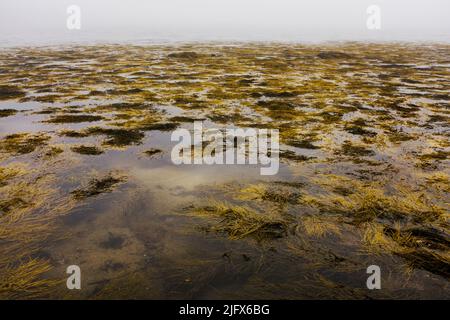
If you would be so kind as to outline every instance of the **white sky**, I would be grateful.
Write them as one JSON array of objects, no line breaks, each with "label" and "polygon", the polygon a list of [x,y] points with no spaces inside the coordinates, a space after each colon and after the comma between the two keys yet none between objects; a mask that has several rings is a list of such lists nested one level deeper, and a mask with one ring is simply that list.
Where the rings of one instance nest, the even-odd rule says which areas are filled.
[{"label": "white sky", "polygon": [[[238,40],[299,41],[371,40],[450,41],[450,0],[146,0],[0,0],[0,44],[17,43],[23,44],[91,41],[156,40]],[[67,7],[74,4],[81,8],[81,31],[68,31],[66,27]],[[371,3],[381,7],[381,30],[367,30],[366,25],[367,15],[366,10]]]}]

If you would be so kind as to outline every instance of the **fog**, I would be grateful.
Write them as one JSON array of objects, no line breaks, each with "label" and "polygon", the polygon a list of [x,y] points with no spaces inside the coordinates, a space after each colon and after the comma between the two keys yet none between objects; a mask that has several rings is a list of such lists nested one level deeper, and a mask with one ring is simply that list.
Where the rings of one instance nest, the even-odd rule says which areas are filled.
[{"label": "fog", "polygon": [[[56,44],[70,42],[154,42],[177,41],[226,41],[230,40],[243,41],[284,41],[307,42],[351,40],[386,41],[431,41],[450,42],[450,1],[445,0],[257,0],[72,0],[0,0],[0,45]],[[374,4],[381,8],[381,30],[369,30],[366,25],[367,16],[366,9]],[[66,21],[69,15],[66,11],[69,5],[78,5],[81,10],[81,30],[67,30]]]}]

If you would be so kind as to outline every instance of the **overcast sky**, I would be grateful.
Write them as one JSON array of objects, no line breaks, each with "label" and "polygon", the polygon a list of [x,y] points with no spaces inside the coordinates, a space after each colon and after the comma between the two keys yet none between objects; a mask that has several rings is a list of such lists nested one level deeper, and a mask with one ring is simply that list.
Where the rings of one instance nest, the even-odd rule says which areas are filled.
[{"label": "overcast sky", "polygon": [[[93,41],[99,42],[189,40],[241,40],[300,41],[371,40],[445,41],[450,43],[450,0],[146,0],[0,0],[0,44],[24,44]],[[69,31],[66,27],[67,14],[66,10],[69,5],[78,5],[81,10],[81,30]],[[366,26],[367,15],[366,8],[374,3],[381,8],[381,30],[369,30]]]}]

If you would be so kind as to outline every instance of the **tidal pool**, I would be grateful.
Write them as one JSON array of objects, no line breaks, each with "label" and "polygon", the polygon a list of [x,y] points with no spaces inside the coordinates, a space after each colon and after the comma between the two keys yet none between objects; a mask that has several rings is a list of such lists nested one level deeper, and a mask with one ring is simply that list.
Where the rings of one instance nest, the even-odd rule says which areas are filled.
[{"label": "tidal pool", "polygon": [[[387,43],[383,44],[354,43],[307,45],[272,43],[198,43],[194,44],[136,46],[114,45],[14,48],[0,50],[0,298],[115,299],[289,299],[450,298],[449,174],[450,136],[450,45],[442,44]],[[177,128],[191,129],[194,121],[203,121],[204,126],[225,129],[230,127],[279,129],[280,133],[280,170],[275,176],[261,176],[259,166],[187,165],[175,166],[171,161],[171,132]],[[82,273],[82,290],[66,289],[66,267],[78,264]],[[366,268],[372,264],[382,267],[382,290],[368,290]]]}]

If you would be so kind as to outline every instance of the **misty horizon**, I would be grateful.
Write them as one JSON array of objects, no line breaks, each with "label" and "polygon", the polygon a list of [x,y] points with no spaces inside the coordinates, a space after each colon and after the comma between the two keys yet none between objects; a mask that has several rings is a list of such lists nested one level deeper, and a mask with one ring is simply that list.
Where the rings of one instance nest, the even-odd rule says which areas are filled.
[{"label": "misty horizon", "polygon": [[[203,0],[185,1],[176,0],[168,1],[155,0],[146,2],[133,0],[125,2],[100,0],[96,1],[53,1],[3,0],[0,5],[0,42],[2,46],[27,45],[45,45],[75,43],[129,42],[138,43],[185,41],[259,41],[304,42],[345,41],[408,41],[431,42],[450,42],[450,21],[445,18],[450,8],[450,2],[441,0],[423,1],[409,1],[401,0],[389,1],[345,0],[340,2],[325,0],[300,2],[291,0],[274,1],[270,0],[224,1],[220,0],[212,1]],[[379,5],[381,12],[381,30],[369,30],[366,26],[367,15],[366,8],[373,4]],[[69,15],[66,11],[70,5],[78,5],[81,10],[81,30],[67,30],[66,21]]]}]

